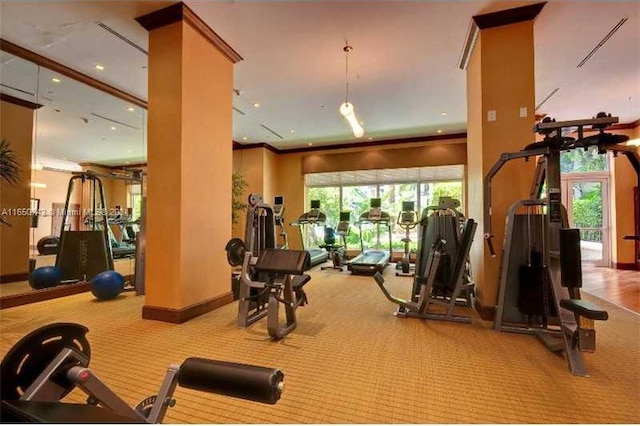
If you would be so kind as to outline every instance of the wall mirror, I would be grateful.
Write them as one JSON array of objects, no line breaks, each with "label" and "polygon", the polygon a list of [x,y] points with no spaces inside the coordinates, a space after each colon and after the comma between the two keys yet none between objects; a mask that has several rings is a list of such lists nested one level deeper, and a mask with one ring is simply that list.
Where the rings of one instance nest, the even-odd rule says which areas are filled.
[{"label": "wall mirror", "polygon": [[[29,272],[42,267],[55,265],[58,252],[58,240],[62,230],[87,230],[99,214],[105,214],[106,229],[113,258],[114,269],[131,281],[135,270],[135,239],[141,213],[142,183],[138,172],[144,170],[146,161],[146,129],[147,115],[145,109],[71,78],[7,52],[0,51],[0,91],[3,96],[3,102],[21,100],[39,105],[33,112],[33,136],[30,165],[30,181],[18,183],[29,186],[31,205],[25,205],[30,214],[29,233],[19,238],[28,238]],[[0,288],[0,307],[5,308],[88,290],[88,284],[74,284],[74,280],[56,285],[33,285],[24,274],[8,278],[1,270],[3,278]],[[93,196],[93,189],[85,183],[74,183],[74,191],[68,192],[71,177],[80,172],[93,172],[102,183],[105,202],[104,207]],[[2,238],[14,238],[7,229],[0,229]],[[63,215],[67,203],[67,216]]]}]

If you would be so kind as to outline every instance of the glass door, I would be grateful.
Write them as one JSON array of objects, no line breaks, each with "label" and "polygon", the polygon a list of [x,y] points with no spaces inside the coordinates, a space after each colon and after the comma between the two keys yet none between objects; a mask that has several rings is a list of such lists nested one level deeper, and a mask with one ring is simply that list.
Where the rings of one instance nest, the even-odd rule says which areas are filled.
[{"label": "glass door", "polygon": [[609,207],[608,178],[582,177],[563,177],[563,203],[566,207],[571,228],[580,228],[582,261],[594,264],[598,266],[609,266],[610,258],[609,215],[608,216]]}]

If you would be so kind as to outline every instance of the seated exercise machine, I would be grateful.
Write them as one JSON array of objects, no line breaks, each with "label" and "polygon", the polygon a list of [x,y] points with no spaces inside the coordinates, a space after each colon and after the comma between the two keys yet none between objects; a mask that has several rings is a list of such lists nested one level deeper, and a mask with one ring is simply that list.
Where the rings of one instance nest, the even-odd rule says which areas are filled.
[{"label": "seated exercise machine", "polygon": [[[348,270],[355,274],[372,275],[379,271],[381,274],[388,265],[390,261],[392,251],[391,230],[391,221],[388,213],[381,210],[381,198],[372,198],[370,201],[370,209],[360,215],[359,221],[357,223],[360,231],[361,253],[350,261],[348,263]],[[379,249],[369,249],[365,250],[362,228],[362,224],[374,224],[379,239],[380,226],[386,227],[388,233],[389,243],[388,251]]]},{"label": "seated exercise machine", "polygon": [[[340,220],[336,228],[328,227],[325,228],[325,233],[324,244],[319,247],[323,248],[328,251],[329,257],[332,262],[332,266],[321,266],[321,270],[331,269],[343,271],[348,261],[348,257],[346,252],[347,248],[346,238],[350,232],[350,211],[340,212]],[[340,238],[340,243],[337,242],[336,237]]]},{"label": "seated exercise machine", "polygon": [[305,230],[311,241],[318,240],[317,229],[321,229],[321,235],[324,235],[324,231],[326,223],[326,215],[320,209],[320,200],[311,200],[311,209],[307,212],[303,213],[296,221],[291,223],[291,225],[299,227],[303,249],[309,252],[312,267],[327,261],[329,257],[329,253],[318,246],[322,243],[317,244],[317,247],[305,247]]},{"label": "seated exercise machine", "polygon": [[398,226],[405,231],[405,237],[400,240],[404,243],[404,250],[402,260],[396,263],[396,268],[400,272],[396,272],[396,276],[414,276],[415,265],[411,261],[411,250],[410,246],[411,242],[410,233],[419,223],[417,210],[415,212],[415,203],[412,201],[403,201],[402,206],[402,211],[399,213],[397,221]]},{"label": "seated exercise machine", "polygon": [[470,297],[474,284],[470,277],[469,268],[469,253],[477,226],[476,222],[472,219],[465,220],[460,231],[460,214],[456,209],[459,203],[455,200],[443,196],[439,205],[424,209],[419,230],[418,253],[411,299],[407,300],[393,296],[386,287],[381,272],[373,277],[389,301],[399,305],[396,315],[400,317],[410,317],[468,323],[472,322],[470,316],[454,315],[454,308],[462,301],[464,305],[471,306]]},{"label": "seated exercise machine", "polygon": [[[485,177],[484,183],[485,203],[484,210],[485,238],[490,254],[495,257],[496,253],[493,244],[491,198],[491,182],[506,162],[516,159],[538,158],[529,200],[518,201],[511,206],[507,213],[498,297],[494,327],[496,331],[530,334],[537,336],[548,350],[565,353],[571,373],[578,376],[588,376],[582,352],[595,352],[596,344],[594,321],[608,319],[608,313],[592,303],[581,298],[582,275],[580,241],[580,230],[569,228],[566,210],[562,204],[560,153],[574,149],[587,149],[595,145],[600,155],[612,150],[614,155],[623,154],[629,159],[640,181],[640,156],[636,147],[619,145],[627,140],[627,136],[605,133],[604,128],[618,122],[617,118],[600,112],[596,118],[590,119],[560,122],[547,118],[535,125],[534,130],[544,136],[543,140],[529,145],[519,152],[503,153]],[[577,138],[563,136],[563,130],[577,128]],[[588,126],[597,131],[596,135],[584,137],[584,129]],[[546,183],[546,197],[542,189]]]},{"label": "seated exercise machine", "polygon": [[[89,368],[91,350],[86,335],[88,329],[81,325],[70,323],[55,323],[40,328],[27,335],[11,348],[1,363],[1,422],[6,423],[136,423],[161,423],[168,409],[176,404],[173,394],[177,386],[274,405],[279,399],[283,390],[284,373],[277,369],[199,358],[188,358],[180,365],[174,364],[170,365],[157,395],[147,397],[134,407],[130,406],[110,389]],[[86,404],[65,403],[60,401],[77,387],[88,396]],[[124,372],[134,381],[136,376],[124,368]]]},{"label": "seated exercise machine", "polygon": [[[250,194],[248,204],[245,238],[246,243],[237,238],[230,240],[226,245],[227,258],[231,266],[242,266],[239,286],[238,327],[247,327],[266,316],[268,333],[274,339],[281,339],[293,330],[297,324],[295,312],[299,306],[304,306],[307,302],[307,297],[302,287],[312,279],[309,275],[304,273],[310,266],[310,257],[308,251],[276,249],[275,244],[275,216],[271,207],[262,203],[262,196],[258,194]],[[284,325],[279,325],[279,312],[280,304],[284,305],[286,321]]]}]

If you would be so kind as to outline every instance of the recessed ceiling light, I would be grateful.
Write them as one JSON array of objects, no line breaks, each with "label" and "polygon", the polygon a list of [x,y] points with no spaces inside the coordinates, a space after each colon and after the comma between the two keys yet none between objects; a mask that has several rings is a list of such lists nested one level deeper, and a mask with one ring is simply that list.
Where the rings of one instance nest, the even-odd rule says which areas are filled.
[{"label": "recessed ceiling light", "polygon": [[294,129],[290,129],[290,133],[294,133]]},{"label": "recessed ceiling light", "polygon": [[114,130],[115,132],[116,128],[115,126],[111,126],[110,128],[113,132]]},{"label": "recessed ceiling light", "polygon": [[125,164],[130,164],[130,161],[126,161]]},{"label": "recessed ceiling light", "polygon": [[133,112],[136,110],[132,107],[128,107],[127,110],[131,112]]},{"label": "recessed ceiling light", "polygon": [[310,142],[309,141],[308,146],[312,146],[314,144]]},{"label": "recessed ceiling light", "polygon": [[126,151],[129,153],[130,153],[133,151],[130,149]]},{"label": "recessed ceiling light", "polygon": [[368,140],[372,140],[374,138],[372,137],[368,137]]},{"label": "recessed ceiling light", "polygon": [[442,111],[441,116],[445,117],[443,116],[447,116],[447,112],[443,112]]},{"label": "recessed ceiling light", "polygon": [[439,134],[443,132],[443,130],[442,129],[438,129],[437,132],[438,134],[439,132]]},{"label": "recessed ceiling light", "polygon": [[56,83],[60,83],[62,81],[59,79],[54,77],[53,79],[52,77],[52,82]]},{"label": "recessed ceiling light", "polygon": [[256,102],[252,104],[254,105],[253,106],[257,108],[258,107],[260,107],[260,103]]},{"label": "recessed ceiling light", "polygon": [[245,136],[241,139],[246,140],[247,140],[247,137]]},{"label": "recessed ceiling light", "polygon": [[65,157],[63,157],[62,160],[67,160],[67,158]]},{"label": "recessed ceiling light", "polygon": [[101,64],[96,64],[95,67],[97,70],[102,71],[106,68]]}]

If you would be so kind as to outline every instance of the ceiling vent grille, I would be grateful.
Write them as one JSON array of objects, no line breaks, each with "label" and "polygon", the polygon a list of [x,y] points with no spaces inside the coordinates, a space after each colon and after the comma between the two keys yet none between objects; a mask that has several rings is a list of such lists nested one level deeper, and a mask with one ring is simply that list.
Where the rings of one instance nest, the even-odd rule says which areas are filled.
[{"label": "ceiling vent grille", "polygon": [[104,23],[101,22],[96,25],[102,28],[106,31],[123,41],[144,54],[148,56],[148,51],[143,48],[128,38],[118,32]]},{"label": "ceiling vent grille", "polygon": [[622,18],[609,32],[589,53],[585,56],[577,66],[578,69],[585,65],[586,62],[604,45],[621,27],[629,18]]},{"label": "ceiling vent grille", "polygon": [[555,88],[535,107],[535,111],[537,111],[555,95],[560,89],[561,88]]},{"label": "ceiling vent grille", "polygon": [[35,96],[35,94],[18,88],[8,85],[1,83],[0,82],[0,86],[3,87],[19,92],[32,96]]},{"label": "ceiling vent grille", "polygon": [[276,136],[280,139],[284,139],[285,138],[270,128],[263,124],[261,124],[261,128],[262,127],[269,132]]},{"label": "ceiling vent grille", "polygon": [[242,115],[247,115],[244,112],[239,109],[235,107],[233,107],[233,110],[238,113]]},{"label": "ceiling vent grille", "polygon": [[136,130],[140,130],[139,128],[120,121],[95,113],[91,113],[91,115],[98,118],[127,127]]}]

